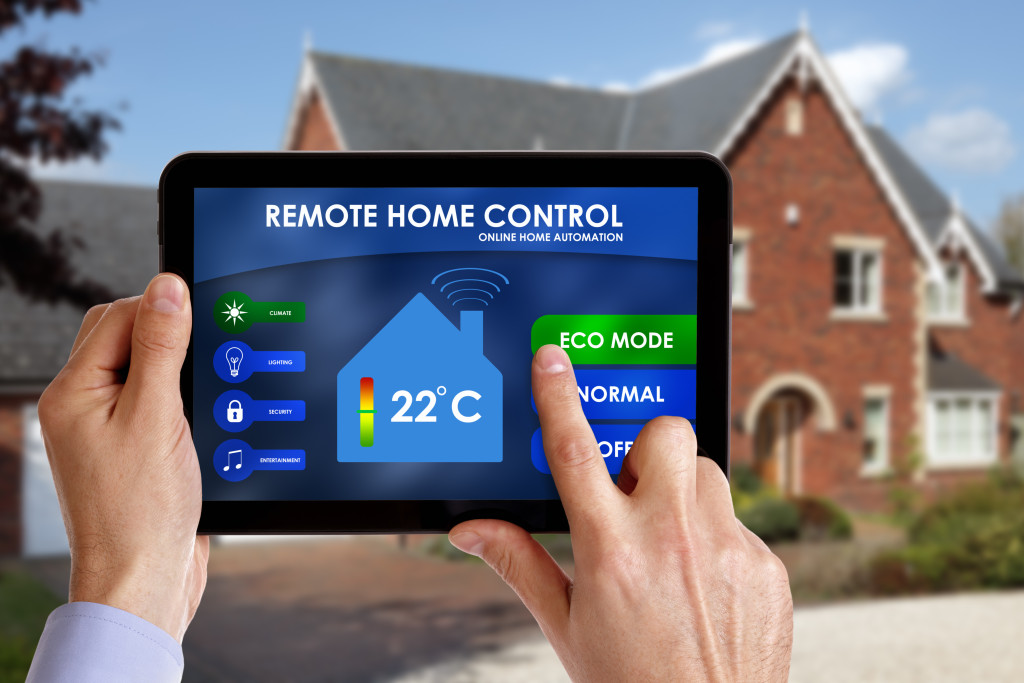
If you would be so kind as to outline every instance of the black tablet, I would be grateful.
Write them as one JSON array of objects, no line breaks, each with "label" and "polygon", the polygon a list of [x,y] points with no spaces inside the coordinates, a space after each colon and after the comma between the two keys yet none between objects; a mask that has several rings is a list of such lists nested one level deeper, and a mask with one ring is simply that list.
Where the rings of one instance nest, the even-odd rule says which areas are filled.
[{"label": "black tablet", "polygon": [[702,153],[191,153],[173,159],[160,178],[161,269],[181,275],[190,284],[194,321],[190,351],[182,377],[182,393],[202,471],[204,498],[200,532],[443,532],[469,518],[502,518],[534,532],[567,530],[567,522],[545,457],[530,385],[531,356],[543,343],[563,346],[575,365],[582,404],[613,479],[644,422],[662,414],[682,415],[693,422],[702,453],[728,470],[729,404],[731,188],[727,170],[717,159]]}]

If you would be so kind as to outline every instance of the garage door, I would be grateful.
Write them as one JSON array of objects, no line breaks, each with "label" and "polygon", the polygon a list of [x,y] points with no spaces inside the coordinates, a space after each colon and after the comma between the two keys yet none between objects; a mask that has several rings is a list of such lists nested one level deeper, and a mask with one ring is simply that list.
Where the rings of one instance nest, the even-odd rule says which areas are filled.
[{"label": "garage door", "polygon": [[23,415],[24,423],[24,463],[22,479],[22,504],[23,554],[27,556],[42,556],[68,554],[69,549],[53,481],[41,435],[36,404],[26,404]]}]

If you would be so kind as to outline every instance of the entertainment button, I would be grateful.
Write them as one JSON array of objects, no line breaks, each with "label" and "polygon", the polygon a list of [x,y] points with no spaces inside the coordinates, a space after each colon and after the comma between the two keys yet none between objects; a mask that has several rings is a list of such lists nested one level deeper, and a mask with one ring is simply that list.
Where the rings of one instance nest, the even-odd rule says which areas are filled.
[{"label": "entertainment button", "polygon": [[544,344],[555,344],[564,349],[574,364],[629,365],[691,365],[696,363],[696,315],[546,315],[535,321],[531,330],[531,346],[534,353]]},{"label": "entertainment button", "polygon": [[[622,466],[622,462],[643,426],[644,425],[592,425],[592,429],[602,456],[610,474],[615,475],[619,474]],[[531,445],[531,460],[537,471],[550,475],[551,471],[544,452],[541,432],[538,428],[532,436]]]},{"label": "entertainment button", "polygon": [[234,438],[221,444],[214,453],[213,464],[218,475],[229,481],[236,482],[246,479],[254,470],[299,471],[304,470],[306,462],[305,451],[296,449],[280,450],[255,450],[246,442]]},{"label": "entertainment button", "polygon": [[[575,372],[581,403],[585,417],[589,420],[648,420],[663,415],[680,416],[691,420],[695,417],[696,371],[692,369],[596,369],[578,368]],[[534,411],[537,405],[533,402]]]}]

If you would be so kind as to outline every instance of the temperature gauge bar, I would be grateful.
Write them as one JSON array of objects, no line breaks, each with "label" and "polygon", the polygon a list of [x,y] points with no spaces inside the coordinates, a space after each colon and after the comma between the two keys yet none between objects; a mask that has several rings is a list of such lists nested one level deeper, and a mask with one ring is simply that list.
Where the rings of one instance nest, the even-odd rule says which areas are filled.
[{"label": "temperature gauge bar", "polygon": [[374,444],[374,413],[376,412],[374,408],[374,381],[372,377],[364,377],[360,379],[360,406],[359,411],[360,427],[359,431],[360,445],[363,447],[372,447]]}]

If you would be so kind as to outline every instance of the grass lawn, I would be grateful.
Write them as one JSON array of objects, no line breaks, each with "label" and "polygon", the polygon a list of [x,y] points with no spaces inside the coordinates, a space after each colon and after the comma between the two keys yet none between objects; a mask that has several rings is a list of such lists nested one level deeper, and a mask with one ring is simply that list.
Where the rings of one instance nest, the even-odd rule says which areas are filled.
[{"label": "grass lawn", "polygon": [[40,583],[22,572],[0,570],[0,683],[23,682],[26,678],[33,653],[48,614],[63,602]]}]

